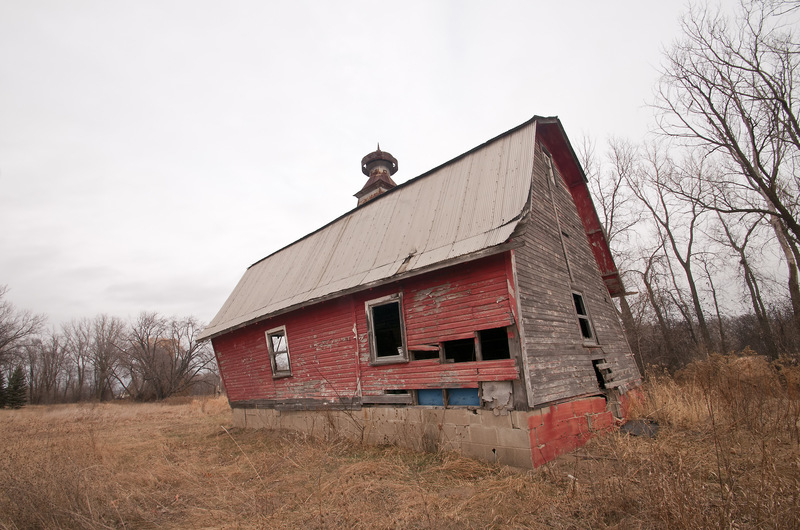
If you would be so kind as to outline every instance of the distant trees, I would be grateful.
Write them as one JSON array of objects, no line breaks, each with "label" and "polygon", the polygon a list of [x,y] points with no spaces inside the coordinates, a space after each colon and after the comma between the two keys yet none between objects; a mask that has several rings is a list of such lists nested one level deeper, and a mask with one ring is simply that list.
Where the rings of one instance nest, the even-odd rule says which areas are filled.
[{"label": "distant trees", "polygon": [[123,397],[141,400],[162,399],[178,394],[200,391],[204,393],[214,392],[219,384],[214,355],[209,342],[198,343],[197,336],[204,326],[193,317],[183,318],[165,317],[156,313],[143,313],[133,322],[127,323],[117,317],[102,314],[95,317],[74,320],[61,326],[60,330],[41,331],[44,318],[15,310],[10,304],[4,304],[0,313],[5,319],[6,336],[14,339],[3,342],[7,347],[0,363],[0,403],[5,399],[7,406],[17,406],[27,400],[34,404],[94,400],[102,401]]}]

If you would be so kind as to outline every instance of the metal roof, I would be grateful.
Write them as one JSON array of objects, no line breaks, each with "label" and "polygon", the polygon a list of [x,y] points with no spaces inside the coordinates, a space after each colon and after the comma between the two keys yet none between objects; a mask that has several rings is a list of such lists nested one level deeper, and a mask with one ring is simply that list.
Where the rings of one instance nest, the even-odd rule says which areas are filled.
[{"label": "metal roof", "polygon": [[500,245],[509,239],[522,215],[530,192],[537,117],[522,125],[366,203],[318,230],[256,263],[247,270],[223,306],[200,337],[208,338],[277,313],[328,298],[338,293],[391,280],[401,273],[405,275]]}]

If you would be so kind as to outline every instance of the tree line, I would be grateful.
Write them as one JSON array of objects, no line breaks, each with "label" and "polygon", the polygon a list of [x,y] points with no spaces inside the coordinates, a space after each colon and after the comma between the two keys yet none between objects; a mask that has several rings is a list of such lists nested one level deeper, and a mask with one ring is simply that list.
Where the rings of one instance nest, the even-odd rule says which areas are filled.
[{"label": "tree line", "polygon": [[154,312],[143,312],[134,320],[127,322],[117,317],[102,314],[94,317],[74,320],[56,329],[45,330],[45,316],[17,309],[4,298],[8,288],[0,285],[0,398],[6,406],[19,406],[21,384],[23,396],[32,404],[94,400],[103,401],[125,397],[137,400],[156,400],[191,392],[207,393],[217,391],[219,384],[214,355],[210,343],[196,341],[203,325],[192,317],[167,317]]},{"label": "tree line", "polygon": [[662,364],[675,369],[697,355],[748,348],[770,357],[789,356],[797,362],[800,345],[800,285],[797,278],[800,259],[800,109],[796,95],[800,89],[800,46],[796,33],[800,4],[797,0],[741,0],[734,15],[704,5],[693,5],[681,20],[682,36],[666,50],[655,101],[656,134],[641,143],[612,138],[602,158],[591,141],[585,141],[579,151],[608,237],[629,292],[638,293],[621,298],[620,308],[627,334],[640,363]]}]

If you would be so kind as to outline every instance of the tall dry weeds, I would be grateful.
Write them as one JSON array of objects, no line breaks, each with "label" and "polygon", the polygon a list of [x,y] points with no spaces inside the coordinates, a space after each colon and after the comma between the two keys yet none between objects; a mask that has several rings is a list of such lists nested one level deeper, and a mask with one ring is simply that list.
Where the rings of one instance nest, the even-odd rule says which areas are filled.
[{"label": "tall dry weeds", "polygon": [[[800,451],[798,447],[798,402],[796,367],[771,363],[764,358],[745,352],[741,355],[712,355],[706,360],[692,363],[673,378],[665,373],[651,373],[642,399],[630,409],[637,417],[658,422],[661,429],[656,439],[638,438],[618,433],[591,441],[586,450],[565,458],[593,507],[588,517],[603,520],[605,524],[639,528],[800,528]],[[564,473],[565,462],[560,462],[557,467]],[[616,518],[609,517],[616,510]]]},{"label": "tall dry weeds", "polygon": [[655,440],[614,434],[594,439],[584,448],[530,473],[483,463],[447,453],[420,453],[392,447],[372,447],[338,440],[317,441],[299,434],[233,429],[225,400],[187,401],[141,405],[109,404],[39,407],[0,413],[0,528],[528,528],[797,528],[800,509],[800,455],[797,438],[797,394],[788,382],[795,374],[791,365],[775,366],[757,359],[734,356],[710,359],[687,369],[678,379],[663,375],[652,378],[631,410],[640,417],[658,421],[662,428]]}]

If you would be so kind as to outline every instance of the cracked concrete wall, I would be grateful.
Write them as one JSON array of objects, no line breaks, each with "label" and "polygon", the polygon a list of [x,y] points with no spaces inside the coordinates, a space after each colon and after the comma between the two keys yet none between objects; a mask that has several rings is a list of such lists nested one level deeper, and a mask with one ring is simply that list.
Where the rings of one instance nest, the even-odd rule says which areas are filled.
[{"label": "cracked concrete wall", "polygon": [[245,428],[297,431],[325,439],[344,438],[372,445],[396,445],[420,451],[455,451],[480,460],[523,468],[537,467],[584,444],[596,433],[606,431],[614,425],[615,420],[603,397],[585,398],[527,412],[502,410],[508,393],[502,384],[483,396],[492,398],[490,403],[497,403],[500,409],[443,408],[439,407],[367,407],[351,411],[280,411],[273,409],[233,409],[234,426]]}]

